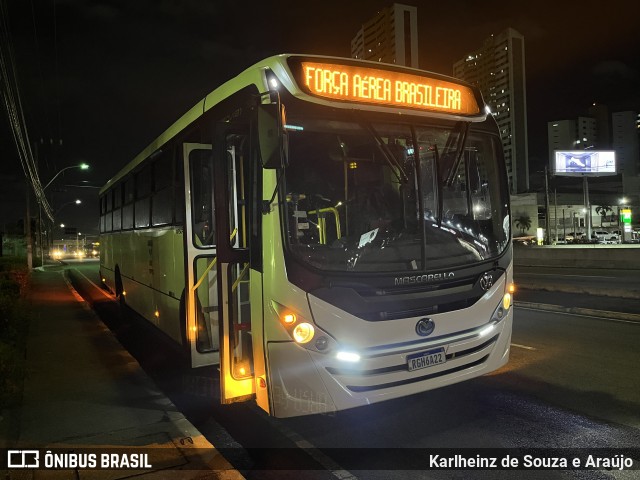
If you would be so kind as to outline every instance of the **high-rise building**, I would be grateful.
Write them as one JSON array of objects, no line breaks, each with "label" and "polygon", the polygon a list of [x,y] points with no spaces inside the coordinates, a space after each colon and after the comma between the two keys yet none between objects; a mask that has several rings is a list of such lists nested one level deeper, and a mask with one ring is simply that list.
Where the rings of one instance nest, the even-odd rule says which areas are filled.
[{"label": "high-rise building", "polygon": [[549,165],[553,165],[554,159],[554,150],[572,150],[576,149],[577,132],[575,120],[560,120],[558,121],[548,122],[548,159]]},{"label": "high-rise building", "polygon": [[418,46],[417,11],[416,7],[396,3],[379,11],[376,15],[365,23],[351,42],[351,57],[355,58],[418,68]]},{"label": "high-rise building", "polygon": [[596,121],[596,131],[595,144],[597,148],[605,150],[611,148],[611,134],[609,108],[606,105],[594,103],[588,110],[588,115]]},{"label": "high-rise building", "polygon": [[470,53],[453,65],[453,75],[477,86],[481,89],[485,102],[489,105],[498,124],[502,138],[511,192],[516,193],[526,192],[529,188],[526,94],[524,37],[514,29],[509,28],[504,31],[485,40],[482,47]]},{"label": "high-rise building", "polygon": [[637,176],[640,171],[640,152],[637,123],[638,115],[632,111],[624,111],[612,113],[613,148],[616,153],[617,164],[618,166],[617,170],[624,175]]}]

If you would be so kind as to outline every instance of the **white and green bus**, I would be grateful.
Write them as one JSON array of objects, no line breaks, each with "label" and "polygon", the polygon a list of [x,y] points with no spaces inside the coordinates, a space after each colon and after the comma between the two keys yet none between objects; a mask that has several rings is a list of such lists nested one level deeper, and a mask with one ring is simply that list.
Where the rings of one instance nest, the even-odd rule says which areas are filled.
[{"label": "white and green bus", "polygon": [[205,97],[108,182],[100,191],[101,277],[116,296],[184,349],[194,367],[218,364],[222,403],[251,400],[277,418],[336,411],[437,388],[492,372],[508,361],[512,323],[512,255],[507,177],[497,125],[476,88],[452,78],[415,69],[349,59],[303,55],[279,55],[257,63]]}]

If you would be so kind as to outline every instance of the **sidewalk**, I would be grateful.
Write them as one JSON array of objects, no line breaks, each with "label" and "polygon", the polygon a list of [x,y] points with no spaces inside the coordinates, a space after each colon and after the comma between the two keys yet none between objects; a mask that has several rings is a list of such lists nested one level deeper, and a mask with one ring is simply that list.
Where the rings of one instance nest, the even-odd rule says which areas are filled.
[{"label": "sidewalk", "polygon": [[68,470],[10,470],[10,478],[76,478],[85,479],[102,478],[117,479],[135,475],[139,478],[215,478],[234,479],[242,477],[215,449],[155,385],[132,356],[122,347],[110,331],[67,283],[60,268],[53,267],[33,272],[31,300],[34,312],[29,331],[23,403],[20,413],[18,448],[41,449],[41,467],[44,452],[110,452],[148,454],[150,468],[113,470],[72,469]]}]

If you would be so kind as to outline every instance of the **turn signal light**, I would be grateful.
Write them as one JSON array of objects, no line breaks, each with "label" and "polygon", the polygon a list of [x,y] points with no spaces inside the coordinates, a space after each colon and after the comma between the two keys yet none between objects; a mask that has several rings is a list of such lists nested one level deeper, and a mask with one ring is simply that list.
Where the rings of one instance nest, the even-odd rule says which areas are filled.
[{"label": "turn signal light", "polygon": [[295,314],[291,313],[287,313],[281,316],[281,318],[282,322],[286,325],[292,325],[296,322],[297,318]]},{"label": "turn signal light", "polygon": [[511,305],[512,297],[510,293],[505,293],[504,297],[503,298],[503,306],[505,310],[509,309]]},{"label": "turn signal light", "polygon": [[512,294],[515,292],[516,288],[515,283],[510,283],[508,287],[508,292]]}]

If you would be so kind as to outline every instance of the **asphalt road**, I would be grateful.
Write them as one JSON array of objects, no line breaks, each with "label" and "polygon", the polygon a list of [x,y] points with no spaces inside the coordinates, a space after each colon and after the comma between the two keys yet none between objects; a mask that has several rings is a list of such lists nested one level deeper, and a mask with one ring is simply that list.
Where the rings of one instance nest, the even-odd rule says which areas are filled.
[{"label": "asphalt road", "polygon": [[516,266],[514,270],[515,283],[530,289],[571,293],[587,293],[599,296],[608,296],[618,298],[640,299],[640,270],[589,269],[558,267],[548,267]]},{"label": "asphalt road", "polygon": [[186,369],[169,348],[150,341],[154,331],[128,313],[121,314],[115,304],[88,282],[97,280],[96,263],[71,265],[71,276],[77,289],[90,301],[103,320],[177,406],[228,459],[249,478],[468,478],[571,478],[590,479],[613,478],[639,478],[638,471],[617,471],[600,468],[586,470],[506,471],[445,471],[424,469],[425,454],[433,449],[495,448],[554,449],[555,454],[598,448],[640,448],[640,323],[520,308],[516,307],[510,363],[502,369],[490,375],[445,388],[334,414],[281,420],[269,418],[250,403],[221,406],[217,404],[217,372],[214,368]]}]

